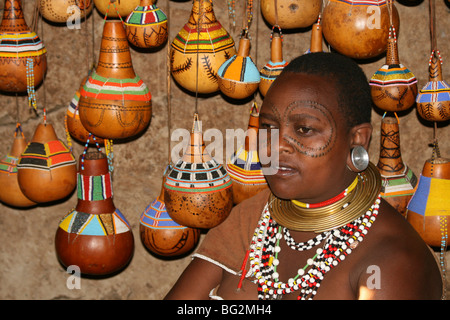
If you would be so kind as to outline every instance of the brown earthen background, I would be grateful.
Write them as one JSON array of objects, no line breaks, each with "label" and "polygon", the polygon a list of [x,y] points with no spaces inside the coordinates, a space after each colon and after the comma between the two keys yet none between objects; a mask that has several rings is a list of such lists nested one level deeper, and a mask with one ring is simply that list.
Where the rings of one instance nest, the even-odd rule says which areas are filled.
[{"label": "brown earthen background", "polygon": [[[135,239],[135,254],[128,267],[116,275],[102,279],[81,278],[81,289],[68,290],[66,283],[69,275],[56,258],[54,247],[54,236],[60,220],[76,203],[76,194],[56,204],[38,206],[32,209],[19,210],[0,204],[0,299],[162,299],[190,260],[189,256],[176,259],[162,259],[150,254],[142,245],[139,235],[139,217],[143,210],[160,192],[162,174],[167,164],[168,134],[166,45],[162,49],[153,52],[131,49],[135,71],[150,88],[153,98],[153,118],[149,129],[137,139],[124,144],[114,144],[114,202],[131,224]],[[48,112],[48,121],[53,124],[60,139],[65,141],[64,117],[69,103],[92,61],[92,30],[94,30],[94,52],[97,58],[102,29],[102,16],[95,10],[77,31],[43,21],[39,22],[38,33],[48,49],[48,71],[44,85],[37,89],[38,108],[40,113],[44,104]],[[399,47],[400,61],[417,76],[419,89],[427,82],[430,44],[428,0],[415,5],[396,4],[400,16]],[[414,108],[400,116],[401,149],[404,161],[419,175],[425,160],[431,157],[430,143],[433,138],[433,125],[421,120]],[[218,128],[225,134],[225,129],[246,128],[251,102],[237,103],[218,95],[198,98],[198,109],[204,128]],[[9,152],[17,119],[21,122],[27,139],[31,138],[35,128],[43,119],[30,110],[25,97],[0,95],[0,156]],[[251,55],[259,68],[269,60],[270,36],[271,27],[265,23],[256,4],[254,21],[250,29],[253,44]],[[196,97],[185,92],[172,82],[172,128],[191,128]],[[444,59],[443,70],[445,80],[450,78],[448,59],[450,59],[450,10],[442,0],[436,0],[438,28],[437,34],[438,46]],[[192,1],[159,0],[157,4],[166,14],[170,5],[170,42],[189,18]],[[283,30],[284,38],[283,50],[285,59],[289,60],[309,49],[310,28],[300,30]],[[230,29],[226,0],[215,0],[214,5],[216,16],[233,36],[237,43],[244,8],[243,1],[237,1],[237,26],[234,32]],[[369,153],[374,164],[378,160],[380,121],[382,113],[373,111],[374,134]],[[437,132],[442,155],[450,158],[450,127],[448,122],[440,125]],[[369,78],[384,62],[384,57],[362,62],[361,66]],[[30,24],[34,1],[24,0],[26,20]],[[77,158],[83,150],[83,146],[74,142],[74,154]],[[261,96],[256,99],[261,104]]]}]

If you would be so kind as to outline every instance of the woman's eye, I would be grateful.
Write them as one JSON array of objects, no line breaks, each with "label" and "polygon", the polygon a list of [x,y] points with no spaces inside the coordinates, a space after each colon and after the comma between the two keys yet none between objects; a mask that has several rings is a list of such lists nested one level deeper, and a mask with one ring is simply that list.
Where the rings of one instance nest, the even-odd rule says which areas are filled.
[{"label": "woman's eye", "polygon": [[269,123],[261,123],[260,126],[260,128],[269,129],[277,129],[277,126]]},{"label": "woman's eye", "polygon": [[299,127],[299,129],[297,130],[299,133],[304,135],[312,133],[312,129],[308,127]]}]

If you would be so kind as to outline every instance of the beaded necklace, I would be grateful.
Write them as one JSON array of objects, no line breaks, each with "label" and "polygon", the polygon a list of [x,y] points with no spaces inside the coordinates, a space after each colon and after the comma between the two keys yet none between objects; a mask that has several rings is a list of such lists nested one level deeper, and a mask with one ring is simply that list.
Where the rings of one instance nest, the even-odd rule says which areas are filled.
[{"label": "beaded necklace", "polygon": [[[364,238],[377,216],[380,202],[380,194],[373,205],[363,214],[351,222],[337,228],[322,232],[312,239],[297,244],[291,236],[288,229],[279,225],[271,216],[268,203],[264,209],[262,215],[256,228],[250,246],[249,257],[251,274],[255,277],[258,288],[258,299],[277,299],[288,293],[299,291],[298,300],[313,299],[326,273],[336,266],[349,255],[352,251]],[[306,265],[298,270],[297,274],[286,282],[279,281],[279,275],[276,268],[279,264],[278,256],[281,250],[280,242],[283,237],[290,248],[300,251],[308,250],[323,242],[322,248],[317,249],[313,257],[307,260]]]}]

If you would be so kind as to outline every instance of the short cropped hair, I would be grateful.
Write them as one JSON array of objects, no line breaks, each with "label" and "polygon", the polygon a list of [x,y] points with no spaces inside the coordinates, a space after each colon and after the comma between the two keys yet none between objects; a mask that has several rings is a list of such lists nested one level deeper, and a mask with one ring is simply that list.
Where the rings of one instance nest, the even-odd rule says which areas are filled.
[{"label": "short cropped hair", "polygon": [[303,73],[321,76],[330,78],[334,83],[339,94],[338,100],[338,105],[348,122],[349,128],[362,123],[370,123],[371,119],[372,103],[371,90],[366,75],[356,62],[347,57],[337,53],[316,52],[314,53],[308,53],[293,59],[284,69],[283,72]]}]

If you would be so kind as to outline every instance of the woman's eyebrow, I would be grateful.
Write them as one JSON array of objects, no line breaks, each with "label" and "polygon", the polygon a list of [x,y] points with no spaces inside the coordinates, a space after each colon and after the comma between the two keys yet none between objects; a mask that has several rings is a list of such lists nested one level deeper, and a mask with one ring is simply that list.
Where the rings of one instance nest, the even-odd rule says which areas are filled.
[{"label": "woman's eyebrow", "polygon": [[263,112],[259,114],[259,117],[262,118],[274,121],[279,121],[278,117],[275,115],[271,113],[267,113]]}]

